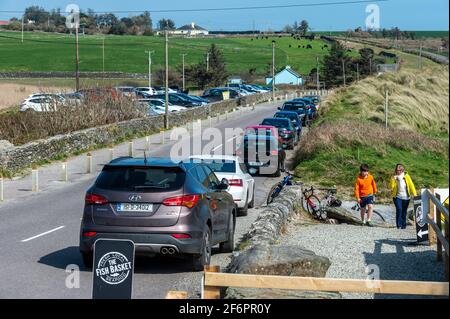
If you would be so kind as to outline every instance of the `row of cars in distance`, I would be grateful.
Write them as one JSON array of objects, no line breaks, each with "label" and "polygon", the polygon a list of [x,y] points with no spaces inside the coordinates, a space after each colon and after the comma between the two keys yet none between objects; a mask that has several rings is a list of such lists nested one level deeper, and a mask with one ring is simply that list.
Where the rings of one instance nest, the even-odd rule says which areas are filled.
[{"label": "row of cars in distance", "polygon": [[[220,252],[232,252],[235,244],[234,237],[237,217],[248,213],[248,209],[255,205],[255,181],[252,175],[261,174],[277,176],[285,169],[286,148],[290,148],[299,141],[307,112],[302,117],[297,112],[281,110],[275,113],[274,117],[266,119],[259,125],[247,127],[238,142],[233,156],[213,155],[195,155],[180,161],[162,158],[140,158],[124,157],[116,159],[106,165],[92,186],[86,192],[84,210],[80,228],[80,242],[79,247],[85,266],[92,267],[94,242],[100,238],[132,240],[135,244],[137,254],[181,256],[189,260],[193,270],[200,271],[211,262],[212,246],[219,245]],[[311,97],[309,101],[313,102],[317,109],[320,99]]]}]

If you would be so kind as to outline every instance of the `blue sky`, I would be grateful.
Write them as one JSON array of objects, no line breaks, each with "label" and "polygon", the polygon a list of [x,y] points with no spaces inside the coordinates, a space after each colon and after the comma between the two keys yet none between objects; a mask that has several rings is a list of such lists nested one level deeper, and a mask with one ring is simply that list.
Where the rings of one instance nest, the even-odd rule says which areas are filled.
[{"label": "blue sky", "polygon": [[[364,25],[367,14],[365,10],[367,4],[350,4],[341,6],[289,8],[253,10],[205,12],[152,13],[152,10],[181,9],[277,5],[328,2],[333,2],[337,0],[273,0],[269,1],[255,0],[229,0],[221,2],[206,0],[172,0],[168,1],[152,0],[132,0],[128,1],[118,0],[101,1],[83,0],[43,0],[39,1],[21,0],[0,0],[0,21],[21,15],[17,13],[6,13],[1,11],[20,11],[31,5],[39,5],[46,9],[59,8],[64,9],[68,4],[73,3],[79,5],[82,10],[89,8],[100,11],[146,10],[150,11],[154,23],[162,17],[172,18],[178,26],[194,22],[210,30],[251,30],[254,23],[257,29],[264,31],[270,29],[277,30],[288,24],[304,19],[308,20],[313,30],[344,30]],[[381,27],[388,28],[396,26],[404,30],[448,30],[449,20],[449,0],[390,0],[386,2],[379,2],[381,17]],[[129,14],[117,14],[122,17]]]}]

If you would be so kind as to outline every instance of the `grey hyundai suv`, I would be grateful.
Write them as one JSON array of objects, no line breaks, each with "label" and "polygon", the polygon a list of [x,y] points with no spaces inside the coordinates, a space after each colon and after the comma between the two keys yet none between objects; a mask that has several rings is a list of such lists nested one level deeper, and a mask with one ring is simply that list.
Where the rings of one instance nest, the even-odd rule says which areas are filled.
[{"label": "grey hyundai suv", "polygon": [[193,270],[201,270],[210,263],[212,246],[219,244],[222,252],[231,252],[234,247],[234,233],[237,209],[231,195],[226,190],[229,184],[225,178],[220,182],[214,172],[207,166],[194,160],[188,160],[177,163],[167,159],[149,159],[128,157],[115,159],[105,166],[93,185],[86,193],[84,212],[80,229],[80,250],[86,267],[92,267],[94,242],[99,238],[118,239],[129,239],[135,243],[136,253],[171,255],[183,255],[191,259]]}]

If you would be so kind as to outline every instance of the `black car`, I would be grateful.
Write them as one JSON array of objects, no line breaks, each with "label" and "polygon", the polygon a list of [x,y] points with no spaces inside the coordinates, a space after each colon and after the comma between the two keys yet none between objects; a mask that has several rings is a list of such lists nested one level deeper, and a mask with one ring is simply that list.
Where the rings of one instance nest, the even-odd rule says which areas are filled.
[{"label": "black car", "polygon": [[92,266],[93,246],[96,240],[101,238],[133,240],[137,253],[171,255],[179,254],[189,257],[195,270],[201,270],[210,263],[212,245],[220,244],[221,251],[228,252],[233,251],[235,221],[237,210],[232,196],[226,191],[229,187],[227,179],[219,181],[215,174],[207,165],[189,160],[177,163],[167,159],[150,159],[125,157],[113,160],[105,166],[92,187],[86,192],[84,211],[80,229],[80,249],[85,266]]},{"label": "black car", "polygon": [[267,118],[262,121],[261,125],[272,126],[276,127],[278,130],[279,136],[282,143],[282,146],[288,149],[293,149],[295,145],[296,145],[298,141],[298,137],[297,132],[292,122],[289,118]]},{"label": "black car", "polygon": [[236,156],[239,156],[246,166],[251,175],[270,175],[278,177],[282,174],[280,173],[285,170],[286,153],[274,136],[268,135],[245,135],[236,152]]},{"label": "black car", "polygon": [[232,88],[211,88],[213,89],[208,89],[204,91],[202,97],[210,102],[215,102],[224,100],[224,96],[228,91],[229,95],[229,98],[232,99],[238,98],[242,96],[238,91]]},{"label": "black car", "polygon": [[[203,104],[202,102],[187,98],[177,93],[169,93],[168,95],[169,99],[169,103],[173,105],[188,107],[193,107],[202,106]],[[166,97],[165,94],[160,94],[156,95],[152,95],[151,97],[155,99],[160,99],[165,100]]]},{"label": "black car", "polygon": [[306,126],[308,119],[309,121],[308,110],[305,102],[301,101],[287,101],[282,105],[284,106],[277,108],[281,111],[290,111],[295,112],[301,117],[303,117],[303,126]]},{"label": "black car", "polygon": [[291,120],[297,132],[298,139],[300,139],[302,132],[303,115],[299,116],[297,112],[289,111],[279,111],[274,114],[274,118],[287,118]]}]

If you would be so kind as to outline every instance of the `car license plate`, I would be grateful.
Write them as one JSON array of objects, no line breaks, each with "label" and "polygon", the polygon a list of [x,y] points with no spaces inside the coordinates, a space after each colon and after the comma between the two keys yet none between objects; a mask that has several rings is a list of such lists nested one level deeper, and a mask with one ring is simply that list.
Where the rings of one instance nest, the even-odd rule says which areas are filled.
[{"label": "car license plate", "polygon": [[119,203],[121,204],[117,204],[117,211],[120,212],[152,212],[153,210],[153,204],[143,203]]},{"label": "car license plate", "polygon": [[252,166],[263,166],[263,163],[261,162],[249,162],[249,165]]}]

